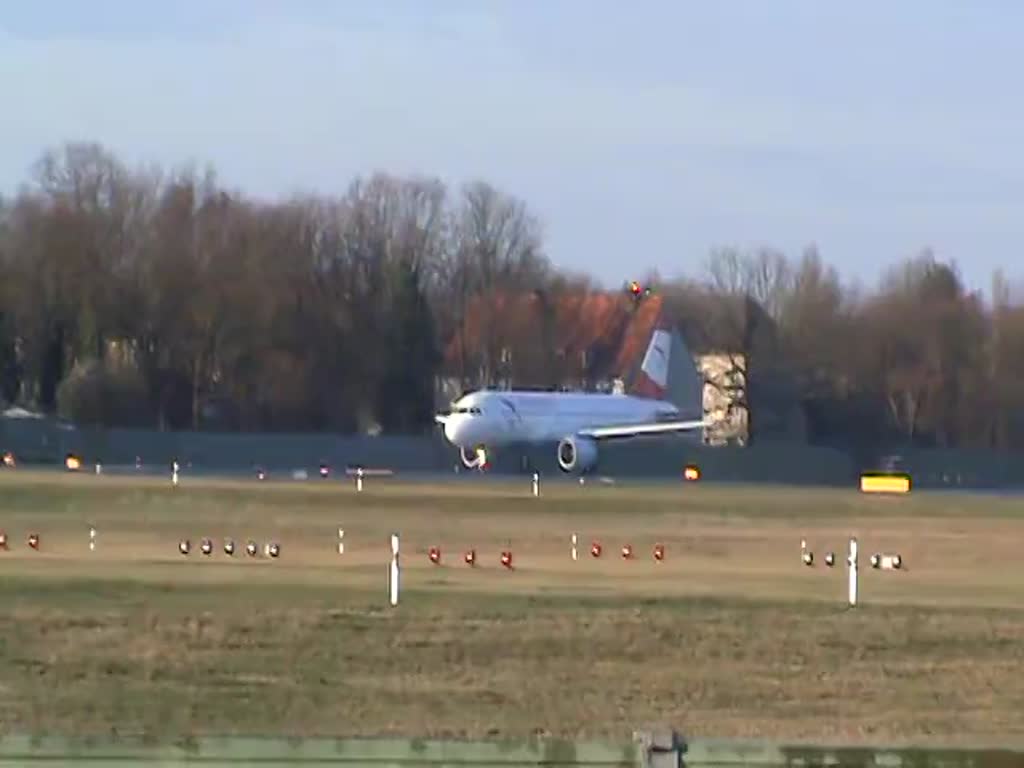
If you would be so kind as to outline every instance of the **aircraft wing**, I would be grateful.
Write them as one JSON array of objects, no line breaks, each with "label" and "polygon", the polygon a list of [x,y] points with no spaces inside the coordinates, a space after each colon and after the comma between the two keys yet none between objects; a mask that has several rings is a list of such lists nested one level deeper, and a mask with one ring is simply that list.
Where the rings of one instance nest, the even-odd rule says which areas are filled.
[{"label": "aircraft wing", "polygon": [[678,420],[676,421],[652,422],[627,425],[590,428],[579,430],[576,434],[598,440],[603,439],[625,438],[635,436],[687,431],[699,429],[709,426],[709,423],[702,420]]}]

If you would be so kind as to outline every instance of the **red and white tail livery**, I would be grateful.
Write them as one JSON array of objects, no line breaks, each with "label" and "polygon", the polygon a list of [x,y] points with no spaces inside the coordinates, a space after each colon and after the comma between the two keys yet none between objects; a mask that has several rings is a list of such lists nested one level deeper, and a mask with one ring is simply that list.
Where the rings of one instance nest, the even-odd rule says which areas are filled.
[{"label": "red and white tail livery", "polygon": [[704,429],[702,399],[703,381],[678,332],[659,326],[653,333],[638,370],[626,392],[610,394],[582,392],[544,392],[513,390],[481,390],[467,394],[454,403],[451,412],[435,416],[436,421],[443,426],[446,439],[459,448],[463,464],[469,468],[485,468],[489,450],[515,444],[556,443],[558,466],[565,472],[586,472],[597,466],[599,441],[668,433],[688,432]]},{"label": "red and white tail livery", "polygon": [[667,395],[669,375],[669,364],[672,341],[672,335],[666,330],[657,327],[652,335],[650,343],[643,358],[638,376],[633,388],[633,393],[638,396],[656,399],[664,399]]}]

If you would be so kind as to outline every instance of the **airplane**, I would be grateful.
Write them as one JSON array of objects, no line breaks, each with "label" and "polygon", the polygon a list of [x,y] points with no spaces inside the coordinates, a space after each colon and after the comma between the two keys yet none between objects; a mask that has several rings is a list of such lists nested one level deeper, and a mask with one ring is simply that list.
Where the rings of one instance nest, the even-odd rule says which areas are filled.
[{"label": "airplane", "polygon": [[435,421],[442,426],[446,440],[458,448],[462,464],[468,469],[486,469],[488,450],[519,444],[556,444],[557,465],[563,472],[584,474],[596,468],[599,455],[598,443],[607,440],[700,430],[710,425],[700,417],[703,413],[703,380],[678,332],[659,323],[653,332],[631,392],[620,388],[612,393],[558,392],[483,389],[466,394],[454,402],[450,412],[435,414]]}]

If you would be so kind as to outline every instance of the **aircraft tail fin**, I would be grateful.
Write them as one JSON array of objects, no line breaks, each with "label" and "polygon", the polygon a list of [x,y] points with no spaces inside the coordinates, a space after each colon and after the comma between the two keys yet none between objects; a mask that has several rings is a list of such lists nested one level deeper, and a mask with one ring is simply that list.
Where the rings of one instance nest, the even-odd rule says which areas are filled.
[{"label": "aircraft tail fin", "polygon": [[678,331],[662,313],[654,326],[648,346],[632,381],[631,392],[634,396],[666,400],[674,404],[685,418],[703,419],[703,379],[690,352]]}]

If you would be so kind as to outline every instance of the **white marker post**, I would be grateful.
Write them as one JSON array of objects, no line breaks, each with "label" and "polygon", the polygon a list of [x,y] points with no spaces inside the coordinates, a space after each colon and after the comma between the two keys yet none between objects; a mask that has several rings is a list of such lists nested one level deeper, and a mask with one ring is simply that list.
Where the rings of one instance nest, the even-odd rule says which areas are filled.
[{"label": "white marker post", "polygon": [[573,561],[578,561],[578,554],[577,545],[578,541],[576,533],[572,533],[572,542],[571,555]]},{"label": "white marker post", "polygon": [[363,479],[364,473],[363,468],[359,467],[356,472],[356,491],[360,493],[363,489]]},{"label": "white marker post", "polygon": [[806,540],[801,539],[801,559],[804,564],[808,566],[812,565],[813,561],[813,554],[807,550]]},{"label": "white marker post", "polygon": [[344,531],[342,528],[338,528],[338,541],[337,550],[339,555],[343,555],[345,550],[344,539]]},{"label": "white marker post", "polygon": [[172,486],[177,487],[179,482],[179,465],[176,460],[172,462]]},{"label": "white marker post", "polygon": [[96,531],[94,527],[90,528],[90,541],[89,545],[90,551],[95,551],[96,545]]},{"label": "white marker post", "polygon": [[540,489],[539,488],[539,473],[535,472],[533,474],[532,486],[533,492],[533,497],[538,497]]},{"label": "white marker post", "polygon": [[858,593],[858,546],[856,538],[851,538],[849,544],[849,552],[848,561],[849,575],[848,598],[850,607],[854,607],[857,605]]},{"label": "white marker post", "polygon": [[399,598],[400,571],[399,560],[399,538],[397,534],[392,534],[391,541],[392,557],[389,572],[389,594],[391,607],[397,606]]}]

